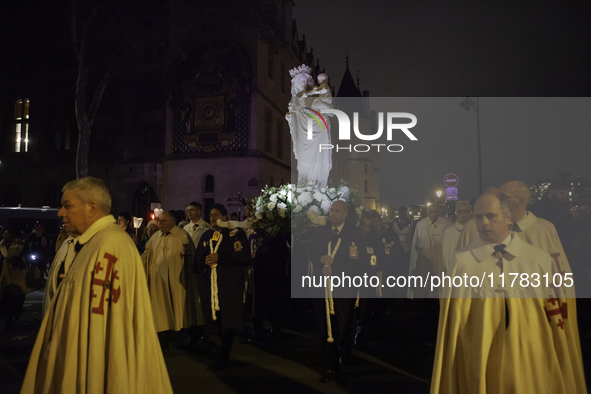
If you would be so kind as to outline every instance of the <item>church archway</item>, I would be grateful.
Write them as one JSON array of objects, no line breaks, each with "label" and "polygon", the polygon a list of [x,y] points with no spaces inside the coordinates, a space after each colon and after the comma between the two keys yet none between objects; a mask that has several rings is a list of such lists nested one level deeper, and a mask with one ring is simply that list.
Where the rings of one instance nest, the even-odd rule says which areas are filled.
[{"label": "church archway", "polygon": [[151,211],[151,203],[159,203],[160,201],[156,193],[152,187],[148,183],[144,183],[136,190],[133,201],[133,211],[132,213],[134,216],[144,218],[144,221],[150,220],[149,219]]}]

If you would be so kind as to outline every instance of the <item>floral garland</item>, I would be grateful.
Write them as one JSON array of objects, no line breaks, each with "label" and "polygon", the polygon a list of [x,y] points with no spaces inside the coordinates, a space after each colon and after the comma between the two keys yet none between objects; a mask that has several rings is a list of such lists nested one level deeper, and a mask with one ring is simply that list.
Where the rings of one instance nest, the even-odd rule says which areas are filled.
[{"label": "floral garland", "polygon": [[[266,186],[262,191],[261,196],[254,200],[255,215],[257,220],[252,225],[257,230],[263,229],[273,237],[283,231],[290,229],[297,239],[303,239],[309,233],[312,228],[327,224],[330,207],[333,201],[340,200],[345,201],[348,205],[350,213],[347,217],[347,222],[354,226],[358,225],[363,207],[361,206],[362,198],[360,192],[350,189],[343,180],[333,187],[318,187],[315,182],[302,185],[296,185],[292,184],[275,187]],[[357,215],[350,214],[353,209]]]}]

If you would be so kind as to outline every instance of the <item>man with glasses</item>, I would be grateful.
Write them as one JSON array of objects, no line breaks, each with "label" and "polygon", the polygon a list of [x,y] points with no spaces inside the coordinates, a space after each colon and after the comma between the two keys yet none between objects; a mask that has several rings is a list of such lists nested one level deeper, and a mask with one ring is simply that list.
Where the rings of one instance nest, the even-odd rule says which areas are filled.
[{"label": "man with glasses", "polygon": [[456,222],[454,223],[444,231],[442,240],[443,246],[443,259],[446,272],[449,272],[449,265],[457,248],[458,242],[460,238],[461,232],[466,222],[472,218],[472,208],[469,202],[465,201],[458,201],[456,205]]}]

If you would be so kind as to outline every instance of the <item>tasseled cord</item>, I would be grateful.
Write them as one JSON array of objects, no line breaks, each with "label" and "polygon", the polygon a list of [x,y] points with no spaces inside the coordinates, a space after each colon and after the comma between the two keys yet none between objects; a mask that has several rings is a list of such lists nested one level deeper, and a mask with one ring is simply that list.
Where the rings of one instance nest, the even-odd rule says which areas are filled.
[{"label": "tasseled cord", "polygon": [[[326,311],[327,327],[328,335],[327,342],[331,343],[335,341],[332,335],[332,331],[330,315],[335,315],[333,296],[332,292],[331,281],[329,280],[327,285],[325,280],[325,301]],[[339,238],[336,245],[334,250],[331,252],[331,242],[329,242],[328,247],[328,255],[332,257],[333,259],[337,252],[341,243],[341,238]]]},{"label": "tasseled cord", "polygon": [[[219,303],[218,291],[217,274],[217,264],[211,266],[211,299],[212,319],[217,321],[216,312],[220,310]],[[213,241],[214,240],[210,240],[210,251],[212,254],[217,252],[222,241],[223,235],[221,233],[219,239],[214,250]]]}]

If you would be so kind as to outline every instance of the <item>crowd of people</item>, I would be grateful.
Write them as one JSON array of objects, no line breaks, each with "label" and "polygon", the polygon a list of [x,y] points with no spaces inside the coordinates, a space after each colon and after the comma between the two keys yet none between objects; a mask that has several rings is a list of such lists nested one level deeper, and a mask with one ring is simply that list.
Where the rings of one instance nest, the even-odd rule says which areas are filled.
[{"label": "crowd of people", "polygon": [[357,227],[347,220],[351,210],[343,200],[331,203],[327,226],[314,228],[298,253],[291,254],[292,240],[288,230],[273,236],[250,227],[255,217],[247,206],[244,222],[230,219],[225,205],[215,203],[206,213],[199,202],[189,202],[182,216],[176,211],[165,212],[138,231],[132,228],[132,216],[125,212],[112,217],[110,193],[101,180],[89,176],[64,185],[60,216],[64,228],[54,244],[45,234],[40,224],[25,239],[17,228],[7,228],[0,243],[2,269],[0,311],[4,328],[18,321],[28,287],[13,280],[13,275],[37,264],[46,281],[43,308],[44,317],[30,361],[22,392],[47,392],[67,386],[74,392],[99,384],[102,392],[125,387],[124,392],[172,392],[161,349],[169,347],[171,332],[187,331],[193,348],[215,343],[217,350],[212,370],[227,368],[235,335],[242,333],[247,293],[254,294],[252,342],[265,340],[263,322],[270,319],[272,335],[280,331],[284,317],[281,306],[289,299],[290,266],[303,266],[330,285],[309,288],[327,361],[320,380],[326,383],[338,377],[340,366],[347,363],[368,322],[380,322],[395,297],[422,300],[420,308],[439,319],[431,392],[525,392],[534,386],[536,392],[586,392],[579,335],[578,313],[574,288],[553,288],[547,293],[536,293],[525,299],[506,295],[476,299],[472,294],[427,287],[331,287],[329,278],[369,274],[383,284],[387,277],[478,274],[485,272],[500,274],[509,269],[525,273],[573,273],[582,285],[587,280],[591,227],[589,212],[584,206],[569,211],[563,182],[552,183],[546,196],[530,208],[531,194],[526,184],[514,180],[488,190],[475,201],[458,201],[450,215],[444,204],[422,207],[416,220],[407,207],[389,208],[386,218],[374,210],[363,210]]}]

